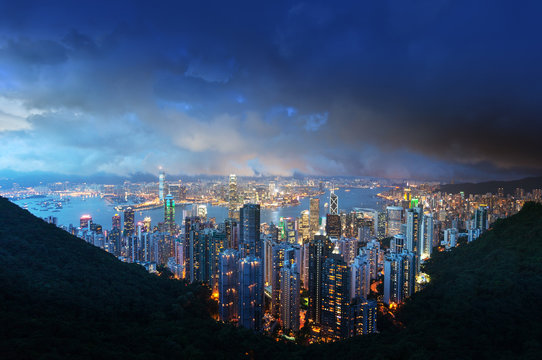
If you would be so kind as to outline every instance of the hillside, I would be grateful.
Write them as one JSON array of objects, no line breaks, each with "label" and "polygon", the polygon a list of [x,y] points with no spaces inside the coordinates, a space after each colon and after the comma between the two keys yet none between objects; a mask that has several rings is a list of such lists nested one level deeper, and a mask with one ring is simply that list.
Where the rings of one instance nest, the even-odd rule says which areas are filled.
[{"label": "hillside", "polygon": [[206,359],[268,358],[279,359],[403,359],[453,358],[458,359],[484,358],[499,359],[516,358],[537,359],[542,356],[542,309],[537,302],[542,296],[542,205],[528,203],[519,214],[498,222],[478,240],[447,253],[437,253],[425,269],[433,280],[424,290],[415,294],[400,310],[396,317],[404,327],[387,330],[380,334],[351,339],[343,342],[305,347],[283,344],[245,330],[219,324],[208,315],[213,308],[206,288],[149,274],[141,267],[120,262],[111,255],[35,217],[5,199],[0,198],[0,321],[0,359],[70,358],[83,359],[97,358],[150,359],[175,358]]},{"label": "hillside", "polygon": [[343,343],[309,349],[320,357],[353,358],[365,353],[369,358],[388,359],[412,358],[416,359],[439,358],[464,359],[540,359],[542,355],[542,310],[538,302],[542,297],[542,205],[528,202],[518,214],[495,223],[492,228],[477,240],[446,253],[437,253],[424,270],[431,275],[431,282],[424,290],[414,294],[398,313],[398,318],[405,327],[400,330],[387,332],[379,335],[352,339]]},{"label": "hillside", "polygon": [[510,194],[514,194],[516,188],[523,188],[526,192],[530,192],[534,189],[542,189],[542,177],[531,177],[522,179],[509,181],[494,181],[475,183],[446,184],[440,186],[440,191],[447,193],[458,193],[462,191],[467,195],[472,194],[481,194],[492,193],[496,194],[499,188],[502,188],[505,195]]},{"label": "hillside", "polygon": [[274,342],[246,331],[218,324],[209,317],[208,310],[213,307],[208,304],[209,294],[205,288],[159,277],[148,273],[138,265],[122,263],[113,256],[39,219],[5,199],[0,197],[0,322],[0,359],[72,358],[127,358],[136,359],[169,358],[239,358],[248,351],[259,351],[258,345],[271,349],[276,346]]}]

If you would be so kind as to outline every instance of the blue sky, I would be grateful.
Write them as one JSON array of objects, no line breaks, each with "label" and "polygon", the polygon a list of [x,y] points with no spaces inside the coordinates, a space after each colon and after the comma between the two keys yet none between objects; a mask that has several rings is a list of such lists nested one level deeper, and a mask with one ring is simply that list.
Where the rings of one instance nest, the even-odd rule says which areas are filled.
[{"label": "blue sky", "polygon": [[369,2],[264,2],[94,1],[0,1],[0,171],[38,171],[85,175],[108,173],[122,175],[157,171],[159,165],[175,174],[271,174],[360,175],[451,180],[510,178],[539,174],[542,170],[542,152],[539,142],[542,126],[542,50],[539,2],[477,1],[385,1]]}]

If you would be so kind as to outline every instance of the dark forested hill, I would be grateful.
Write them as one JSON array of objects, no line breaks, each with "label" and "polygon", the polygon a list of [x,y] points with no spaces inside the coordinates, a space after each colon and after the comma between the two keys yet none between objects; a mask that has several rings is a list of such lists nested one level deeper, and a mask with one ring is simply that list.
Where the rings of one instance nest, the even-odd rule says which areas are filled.
[{"label": "dark forested hill", "polygon": [[93,359],[112,358],[192,358],[196,359],[225,358],[239,358],[247,352],[266,353],[258,349],[260,345],[272,350],[277,343],[252,333],[216,323],[207,313],[209,294],[205,287],[162,278],[148,273],[139,265],[122,263],[113,256],[39,219],[5,199],[0,197],[0,359],[77,358]]},{"label": "dark forested hill", "polygon": [[531,177],[518,180],[506,181],[494,181],[475,183],[446,184],[440,186],[440,191],[447,193],[456,193],[463,192],[468,195],[471,194],[481,194],[492,193],[496,194],[499,188],[502,188],[505,195],[510,194],[514,194],[516,188],[523,188],[527,193],[535,189],[542,189],[542,177]]},{"label": "dark forested hill", "polygon": [[337,359],[439,359],[443,358],[466,359],[478,358],[503,359],[513,358],[538,359],[542,357],[542,308],[539,304],[542,294],[542,204],[527,203],[519,214],[498,222],[478,240],[447,253],[437,253],[425,269],[433,279],[425,289],[417,293],[405,304],[397,315],[401,328],[387,330],[380,334],[355,338],[343,342],[305,347],[283,344],[248,331],[215,323],[209,316],[209,295],[206,288],[148,274],[142,267],[123,263],[106,253],[37,218],[4,199],[0,198],[0,338],[0,359],[75,358],[115,358],[148,359],[171,358],[212,359],[216,358]]}]

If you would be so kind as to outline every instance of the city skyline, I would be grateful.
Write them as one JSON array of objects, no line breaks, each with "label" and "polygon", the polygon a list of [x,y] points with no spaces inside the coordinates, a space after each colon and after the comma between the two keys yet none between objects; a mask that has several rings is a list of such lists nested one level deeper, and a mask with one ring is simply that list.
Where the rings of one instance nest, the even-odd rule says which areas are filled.
[{"label": "city skyline", "polygon": [[503,2],[483,3],[448,1],[402,4],[389,1],[376,4],[345,2],[338,4],[325,3],[277,2],[270,4],[182,4],[164,1],[160,6],[143,2],[54,2],[45,6],[37,1],[0,2],[0,152],[0,176],[14,173],[55,172],[68,176],[155,174],[161,166],[173,174],[262,175],[342,175],[456,181],[518,178],[542,173],[541,152],[537,139],[541,126],[539,109],[542,49],[537,39],[539,2],[524,2],[521,7]]}]

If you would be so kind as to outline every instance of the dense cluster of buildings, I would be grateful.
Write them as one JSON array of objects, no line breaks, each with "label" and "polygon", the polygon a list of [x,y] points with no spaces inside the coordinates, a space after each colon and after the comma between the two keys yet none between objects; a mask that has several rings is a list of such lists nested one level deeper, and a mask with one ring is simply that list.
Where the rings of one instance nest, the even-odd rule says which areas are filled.
[{"label": "dense cluster of buildings", "polygon": [[311,341],[329,341],[376,332],[377,312],[381,304],[392,311],[421,287],[428,279],[422,272],[422,265],[437,251],[445,251],[461,243],[475,240],[495,219],[515,213],[532,194],[522,194],[523,198],[501,194],[491,194],[471,196],[442,194],[430,187],[418,186],[395,187],[380,195],[389,203],[382,209],[353,208],[348,211],[340,210],[338,197],[331,188],[326,214],[322,218],[319,198],[310,198],[309,209],[303,210],[297,218],[281,218],[278,224],[260,223],[260,204],[247,202],[239,196],[236,177],[232,174],[228,180],[228,218],[218,224],[214,218],[208,219],[205,206],[194,204],[191,211],[184,210],[182,224],[175,223],[175,200],[161,173],[158,191],[164,211],[163,221],[153,226],[149,217],[136,223],[133,209],[126,208],[121,215],[112,216],[112,229],[105,231],[87,215],[81,217],[79,227],[66,229],[81,238],[114,254],[124,261],[138,263],[153,271],[160,265],[165,265],[179,278],[203,283],[211,288],[219,304],[218,319],[261,332],[295,335],[303,328],[307,328]]}]

